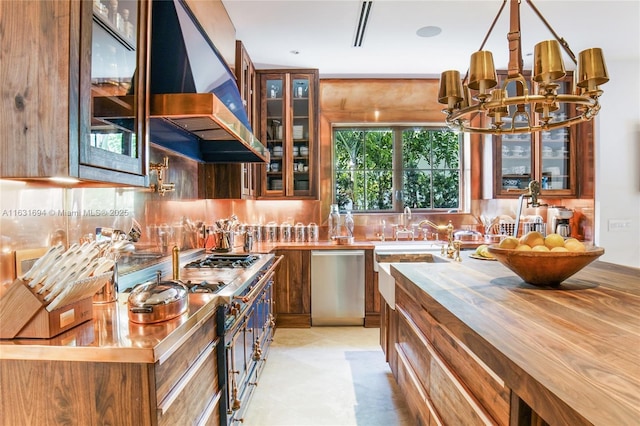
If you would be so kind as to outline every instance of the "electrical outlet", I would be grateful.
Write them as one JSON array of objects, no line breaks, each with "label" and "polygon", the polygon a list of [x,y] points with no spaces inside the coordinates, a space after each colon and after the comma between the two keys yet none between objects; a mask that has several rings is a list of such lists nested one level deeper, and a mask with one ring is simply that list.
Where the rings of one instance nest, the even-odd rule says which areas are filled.
[{"label": "electrical outlet", "polygon": [[631,220],[627,219],[609,219],[608,222],[608,230],[611,232],[623,232],[627,230],[630,230],[632,224]]}]

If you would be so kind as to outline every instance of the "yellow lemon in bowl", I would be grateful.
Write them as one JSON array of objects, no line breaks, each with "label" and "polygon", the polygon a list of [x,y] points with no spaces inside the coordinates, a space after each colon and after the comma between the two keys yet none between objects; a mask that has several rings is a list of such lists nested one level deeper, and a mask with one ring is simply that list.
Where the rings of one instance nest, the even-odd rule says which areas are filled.
[{"label": "yellow lemon in bowl", "polygon": [[498,247],[501,248],[510,249],[514,249],[518,246],[519,242],[518,238],[512,237],[507,237],[500,242]]},{"label": "yellow lemon in bowl", "polygon": [[531,251],[538,252],[548,252],[551,250],[543,244],[541,245],[537,245],[533,247],[532,247]]},{"label": "yellow lemon in bowl", "polygon": [[528,245],[533,248],[537,246],[545,245],[545,238],[540,232],[536,231],[531,231],[524,235],[520,239],[520,244],[524,244]]},{"label": "yellow lemon in bowl", "polygon": [[577,240],[569,240],[565,241],[564,246],[568,251],[573,252],[585,252],[586,248],[584,244]]},{"label": "yellow lemon in bowl", "polygon": [[544,239],[544,245],[550,249],[552,249],[558,247],[564,247],[565,243],[564,237],[556,233],[552,233],[547,235]]}]

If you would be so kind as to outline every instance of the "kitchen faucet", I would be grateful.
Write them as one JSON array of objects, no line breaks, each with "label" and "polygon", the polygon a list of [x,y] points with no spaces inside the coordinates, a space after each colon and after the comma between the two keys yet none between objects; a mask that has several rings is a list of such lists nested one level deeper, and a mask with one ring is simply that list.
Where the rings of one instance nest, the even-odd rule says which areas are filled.
[{"label": "kitchen faucet", "polygon": [[539,203],[538,198],[540,194],[540,185],[538,181],[532,179],[528,186],[528,193],[522,194],[519,196],[518,205],[518,210],[516,216],[516,224],[515,222],[513,237],[517,238],[518,234],[524,198],[529,198],[532,200],[527,202],[527,207],[535,207],[546,206],[546,204]]},{"label": "kitchen faucet", "polygon": [[407,206],[405,206],[402,218],[402,223],[405,229],[405,231],[408,227],[410,223],[409,223],[412,217],[412,213],[410,208],[407,204]]},{"label": "kitchen faucet", "polygon": [[[427,225],[439,232],[442,231],[447,231],[447,245],[442,247],[442,253],[444,256],[445,252],[449,258],[453,258],[456,253],[456,260],[459,260],[460,243],[453,240],[453,234],[454,228],[450,219],[447,225],[438,225],[427,219],[425,219],[418,223],[418,228],[422,228],[424,224]],[[424,234],[424,238],[426,241],[426,231]]]},{"label": "kitchen faucet", "polygon": [[402,236],[406,236],[412,240],[415,238],[413,229],[409,229],[410,221],[412,216],[410,207],[406,205],[403,212],[400,216],[398,225],[392,225],[394,235],[394,239],[397,240]]}]

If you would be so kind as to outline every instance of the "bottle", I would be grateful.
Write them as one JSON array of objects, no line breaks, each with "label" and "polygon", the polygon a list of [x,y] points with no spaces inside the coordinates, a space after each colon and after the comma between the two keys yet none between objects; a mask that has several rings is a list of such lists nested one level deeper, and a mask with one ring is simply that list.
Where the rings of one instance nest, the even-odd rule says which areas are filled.
[{"label": "bottle", "polygon": [[349,237],[353,237],[354,235],[354,221],[351,212],[351,210],[348,210],[345,217],[345,226],[348,238]]},{"label": "bottle", "polygon": [[340,235],[340,216],[339,209],[337,204],[332,204],[330,210],[328,221],[328,238],[330,242],[336,237]]}]

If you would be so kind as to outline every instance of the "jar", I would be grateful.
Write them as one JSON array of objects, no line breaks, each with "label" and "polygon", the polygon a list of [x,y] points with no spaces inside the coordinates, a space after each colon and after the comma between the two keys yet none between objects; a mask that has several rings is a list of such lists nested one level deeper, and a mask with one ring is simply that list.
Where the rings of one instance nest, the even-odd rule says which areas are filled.
[{"label": "jar", "polygon": [[319,240],[319,228],[317,224],[312,222],[313,223],[309,223],[308,227],[307,236],[309,242],[318,242]]},{"label": "jar", "polygon": [[294,236],[295,242],[305,242],[306,238],[306,229],[305,225],[299,222],[295,224],[294,231]]},{"label": "jar", "polygon": [[292,240],[292,228],[290,223],[286,222],[285,222],[280,225],[280,241],[283,242],[291,242]]},{"label": "jar", "polygon": [[266,242],[270,243],[277,242],[278,240],[278,234],[279,232],[277,224],[274,222],[270,222],[266,224]]}]

